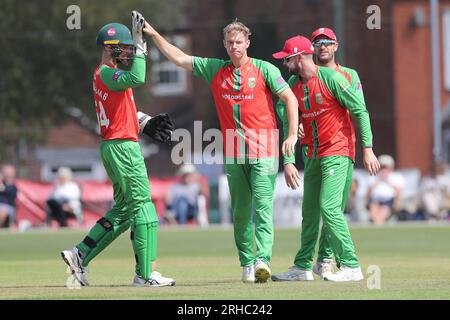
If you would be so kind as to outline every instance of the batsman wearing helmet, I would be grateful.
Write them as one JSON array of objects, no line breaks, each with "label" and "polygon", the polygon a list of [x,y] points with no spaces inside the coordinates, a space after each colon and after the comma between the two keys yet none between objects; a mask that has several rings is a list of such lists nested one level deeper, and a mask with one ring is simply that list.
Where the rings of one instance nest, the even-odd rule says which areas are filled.
[{"label": "batsman wearing helmet", "polygon": [[131,239],[136,261],[135,276],[133,286],[171,286],[175,284],[175,280],[164,277],[153,269],[157,251],[157,234],[158,218],[150,196],[150,189],[147,172],[138,141],[139,131],[149,134],[157,141],[164,142],[168,140],[174,126],[167,115],[160,115],[153,118],[145,114],[139,114],[138,120],[132,89],[144,84],[147,48],[143,35],[146,31],[146,21],[140,13],[132,11],[132,36],[127,26],[117,23],[110,23],[101,28],[97,37],[97,44],[102,46],[102,59],[94,74],[93,87],[96,111],[101,134],[100,153],[102,161],[113,186],[115,204],[111,210],[95,224],[84,239],[74,248],[62,251],[61,255],[81,285],[88,286],[87,265],[114,240],[122,233],[131,227]]}]

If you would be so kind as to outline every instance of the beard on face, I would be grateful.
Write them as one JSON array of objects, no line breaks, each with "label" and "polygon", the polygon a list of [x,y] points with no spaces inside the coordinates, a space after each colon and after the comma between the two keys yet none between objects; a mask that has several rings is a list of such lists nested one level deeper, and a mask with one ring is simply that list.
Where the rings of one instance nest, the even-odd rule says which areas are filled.
[{"label": "beard on face", "polygon": [[316,53],[316,58],[319,63],[325,64],[333,60],[334,58],[334,53],[330,53],[328,54],[328,58],[322,59],[320,57],[320,53],[318,53],[317,55]]},{"label": "beard on face", "polygon": [[296,76],[300,74],[300,68],[298,63],[295,63],[295,64],[292,68],[288,68],[289,74],[292,75]]}]

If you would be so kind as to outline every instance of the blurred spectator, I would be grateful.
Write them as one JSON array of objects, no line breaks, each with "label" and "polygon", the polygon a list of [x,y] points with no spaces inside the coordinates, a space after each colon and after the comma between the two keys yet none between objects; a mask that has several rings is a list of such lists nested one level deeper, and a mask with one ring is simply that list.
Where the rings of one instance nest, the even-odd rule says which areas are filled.
[{"label": "blurred spectator", "polygon": [[168,209],[179,224],[186,224],[190,220],[194,219],[197,220],[199,211],[199,199],[202,194],[205,194],[205,190],[202,190],[202,185],[200,182],[200,177],[194,165],[190,164],[183,164],[179,169],[177,174],[181,177],[180,183],[172,185],[166,197],[166,204]]},{"label": "blurred spectator", "polygon": [[81,192],[78,184],[72,181],[72,172],[70,168],[64,167],[60,167],[57,174],[57,178],[55,182],[55,186],[51,193],[50,197],[47,201],[48,209],[48,225],[54,219],[58,221],[60,226],[63,227],[67,226],[67,218],[73,217],[77,219],[78,223],[82,225],[83,219],[81,204]]},{"label": "blurred spectator", "polygon": [[425,220],[430,218],[438,220],[447,218],[450,201],[450,176],[446,174],[446,165],[441,163],[437,163],[432,167],[431,175],[422,179],[420,186],[420,199],[421,207]]},{"label": "blurred spectator", "polygon": [[378,174],[370,184],[368,192],[369,204],[369,214],[373,223],[380,225],[386,222],[391,217],[392,213],[397,211],[402,207],[401,200],[401,193],[405,185],[405,181],[402,175],[394,171],[395,166],[395,162],[392,156],[388,155],[379,155],[379,160],[381,168]]},{"label": "blurred spectator", "polygon": [[15,184],[16,171],[14,166],[10,165],[4,165],[0,174],[0,227],[8,227],[14,223],[15,218],[16,200],[17,192],[17,188]]}]

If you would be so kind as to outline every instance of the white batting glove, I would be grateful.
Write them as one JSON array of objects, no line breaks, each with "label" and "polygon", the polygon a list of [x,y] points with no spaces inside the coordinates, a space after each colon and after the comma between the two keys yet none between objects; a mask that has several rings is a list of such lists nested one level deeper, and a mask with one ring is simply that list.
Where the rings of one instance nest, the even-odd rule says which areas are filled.
[{"label": "white batting glove", "polygon": [[141,54],[147,55],[147,44],[142,32],[144,24],[145,24],[145,18],[139,12],[134,10],[133,12],[132,10],[132,34],[134,42],[134,45],[136,49],[136,55],[143,55]]}]

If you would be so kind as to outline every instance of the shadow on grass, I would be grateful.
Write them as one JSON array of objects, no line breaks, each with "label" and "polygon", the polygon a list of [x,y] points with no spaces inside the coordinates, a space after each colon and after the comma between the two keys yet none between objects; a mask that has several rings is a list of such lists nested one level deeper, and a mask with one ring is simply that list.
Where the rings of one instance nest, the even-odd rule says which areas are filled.
[{"label": "shadow on grass", "polygon": [[[228,285],[236,284],[236,280],[222,280],[217,281],[204,281],[196,283],[176,283],[175,287],[199,287],[206,286],[223,285],[230,284]],[[17,286],[0,286],[0,290],[3,289],[20,289],[43,288],[67,288],[67,285],[21,285]],[[144,287],[134,287],[129,284],[113,284],[109,285],[105,284],[104,285],[100,284],[101,285],[90,285],[89,288],[126,288],[124,287],[140,289]]]}]

